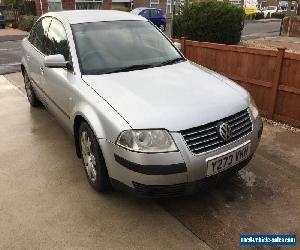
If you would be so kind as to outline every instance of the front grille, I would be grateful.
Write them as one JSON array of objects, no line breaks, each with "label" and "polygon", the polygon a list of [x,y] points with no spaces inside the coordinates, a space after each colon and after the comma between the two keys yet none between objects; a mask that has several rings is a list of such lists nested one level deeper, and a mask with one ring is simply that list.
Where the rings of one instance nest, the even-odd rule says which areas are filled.
[{"label": "front grille", "polygon": [[[189,148],[193,153],[198,154],[212,150],[223,146],[233,141],[238,139],[251,132],[252,128],[252,124],[250,116],[246,108],[245,110],[239,112],[235,114],[219,120],[197,127],[191,128],[186,130],[180,131],[184,138]],[[231,128],[232,135],[229,140],[225,141],[221,138],[218,132],[218,127],[221,122],[226,122]]]},{"label": "front grille", "polygon": [[185,183],[169,185],[146,185],[135,182],[133,182],[134,187],[136,192],[143,196],[151,197],[154,198],[171,197],[180,196],[184,194],[185,193],[187,184]]}]

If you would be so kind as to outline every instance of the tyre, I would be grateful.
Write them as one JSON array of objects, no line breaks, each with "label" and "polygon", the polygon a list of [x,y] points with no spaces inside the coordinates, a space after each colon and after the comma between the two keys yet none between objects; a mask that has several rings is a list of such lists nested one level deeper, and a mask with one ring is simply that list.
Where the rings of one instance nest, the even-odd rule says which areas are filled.
[{"label": "tyre", "polygon": [[111,185],[104,158],[99,145],[97,139],[89,125],[85,122],[82,122],[79,128],[79,144],[81,156],[86,175],[91,186],[98,192],[103,192],[107,191],[111,189]]},{"label": "tyre", "polygon": [[41,106],[41,102],[38,99],[36,95],[32,86],[31,80],[30,79],[26,71],[25,71],[23,76],[24,78],[25,89],[28,100],[31,106],[36,107]]}]

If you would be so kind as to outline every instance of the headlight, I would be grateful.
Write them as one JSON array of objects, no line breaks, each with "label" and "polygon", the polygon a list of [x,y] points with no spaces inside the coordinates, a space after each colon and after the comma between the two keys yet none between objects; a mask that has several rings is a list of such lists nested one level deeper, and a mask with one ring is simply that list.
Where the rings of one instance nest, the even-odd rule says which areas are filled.
[{"label": "headlight", "polygon": [[149,153],[158,153],[165,152],[178,151],[177,147],[168,131],[164,130],[126,130],[121,133],[117,140],[117,145],[118,145],[133,151]]},{"label": "headlight", "polygon": [[258,116],[259,114],[259,113],[258,109],[252,97],[250,97],[250,103],[249,107],[253,117],[254,117],[255,120]]}]

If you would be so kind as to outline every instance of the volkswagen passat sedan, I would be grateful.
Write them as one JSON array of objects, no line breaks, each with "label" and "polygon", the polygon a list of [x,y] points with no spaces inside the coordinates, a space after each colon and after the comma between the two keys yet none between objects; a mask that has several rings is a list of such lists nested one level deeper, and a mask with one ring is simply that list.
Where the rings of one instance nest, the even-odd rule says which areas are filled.
[{"label": "volkswagen passat sedan", "polygon": [[88,181],[95,190],[104,191],[113,186],[123,186],[144,195],[155,196],[181,195],[197,190],[199,183],[239,169],[247,164],[256,150],[262,130],[262,123],[257,109],[248,92],[230,80],[205,68],[186,60],[177,47],[170,41],[152,24],[141,16],[115,11],[65,11],[45,14],[37,21],[28,37],[22,41],[23,54],[21,66],[28,98],[31,105],[36,106],[42,103],[64,126],[73,136],[78,157],[81,157]]}]

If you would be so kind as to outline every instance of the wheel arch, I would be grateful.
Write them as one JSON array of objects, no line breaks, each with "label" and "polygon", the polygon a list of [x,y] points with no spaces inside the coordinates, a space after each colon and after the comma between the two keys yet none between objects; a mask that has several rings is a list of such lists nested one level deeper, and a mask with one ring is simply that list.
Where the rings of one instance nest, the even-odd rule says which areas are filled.
[{"label": "wheel arch", "polygon": [[99,120],[96,115],[92,112],[90,112],[88,117],[91,119],[88,119],[85,114],[81,112],[77,112],[74,116],[73,123],[73,131],[74,139],[75,143],[76,153],[79,158],[81,158],[81,154],[79,144],[79,129],[80,125],[82,122],[86,122],[90,127],[97,139],[101,138],[105,138],[104,132],[102,129],[102,127]]}]

